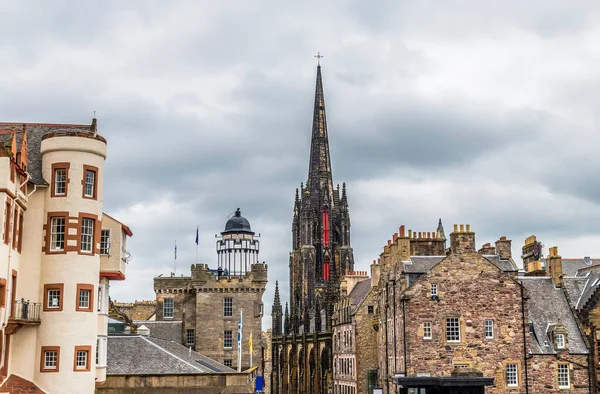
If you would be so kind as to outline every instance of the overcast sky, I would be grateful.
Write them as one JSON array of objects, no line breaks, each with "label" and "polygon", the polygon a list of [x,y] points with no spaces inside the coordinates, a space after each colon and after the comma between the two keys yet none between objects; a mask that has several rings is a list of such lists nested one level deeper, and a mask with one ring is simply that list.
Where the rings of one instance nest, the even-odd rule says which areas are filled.
[{"label": "overcast sky", "polygon": [[216,267],[215,234],[221,232],[228,217],[238,206],[261,238],[261,257],[269,266],[264,326],[268,328],[275,280],[279,280],[283,300],[288,300],[288,259],[294,191],[307,178],[317,51],[321,51],[334,183],[347,182],[356,268],[366,270],[401,223],[417,231],[433,231],[441,216],[449,234],[453,223],[471,223],[478,245],[506,236],[513,241],[513,253],[518,263],[524,238],[535,233],[547,248],[556,245],[564,257],[600,256],[600,157],[597,153],[600,140],[600,1],[588,1],[315,1],[293,2],[269,1],[0,1],[0,121],[89,124],[96,110],[100,133],[108,139],[104,210],[133,228],[128,247],[134,257],[127,268],[127,281],[111,285],[112,298],[122,301],[153,299],[153,277],[173,270],[173,241],[178,243],[177,273],[187,275],[196,258],[195,231],[200,226],[200,262]]}]

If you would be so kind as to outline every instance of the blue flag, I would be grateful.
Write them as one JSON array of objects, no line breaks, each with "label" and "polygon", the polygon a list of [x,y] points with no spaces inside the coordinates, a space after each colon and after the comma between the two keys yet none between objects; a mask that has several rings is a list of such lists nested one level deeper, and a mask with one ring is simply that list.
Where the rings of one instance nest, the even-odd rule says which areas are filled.
[{"label": "blue flag", "polygon": [[176,242],[175,240],[174,255],[176,261],[177,255],[177,247]]},{"label": "blue flag", "polygon": [[195,242],[197,246],[199,243],[199,231],[197,226],[196,237]]}]

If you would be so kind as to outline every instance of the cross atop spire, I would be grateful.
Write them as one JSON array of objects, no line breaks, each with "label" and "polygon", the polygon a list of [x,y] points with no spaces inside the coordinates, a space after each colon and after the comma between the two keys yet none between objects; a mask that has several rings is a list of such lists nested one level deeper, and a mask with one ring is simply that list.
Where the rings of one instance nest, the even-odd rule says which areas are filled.
[{"label": "cross atop spire", "polygon": [[321,56],[319,51],[314,57],[317,58],[318,63],[318,67],[320,67],[320,59],[324,57],[322,54]]}]

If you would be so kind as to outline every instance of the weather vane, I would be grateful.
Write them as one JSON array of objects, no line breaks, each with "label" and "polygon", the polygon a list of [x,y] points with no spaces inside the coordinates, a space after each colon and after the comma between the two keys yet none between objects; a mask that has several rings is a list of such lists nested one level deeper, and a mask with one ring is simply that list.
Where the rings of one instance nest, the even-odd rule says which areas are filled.
[{"label": "weather vane", "polygon": [[319,67],[320,65],[320,59],[324,57],[325,56],[320,55],[320,52],[318,52],[317,55],[313,56],[316,58],[317,58],[318,64]]}]

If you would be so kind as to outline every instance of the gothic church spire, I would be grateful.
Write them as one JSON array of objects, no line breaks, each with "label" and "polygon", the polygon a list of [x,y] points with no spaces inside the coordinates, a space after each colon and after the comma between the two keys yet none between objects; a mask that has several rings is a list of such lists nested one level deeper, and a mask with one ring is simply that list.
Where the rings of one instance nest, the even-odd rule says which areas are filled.
[{"label": "gothic church spire", "polygon": [[317,197],[321,191],[326,190],[329,201],[333,201],[333,186],[327,128],[325,105],[320,63],[317,67],[317,71],[315,95],[313,120],[310,159],[307,186],[313,198]]}]

